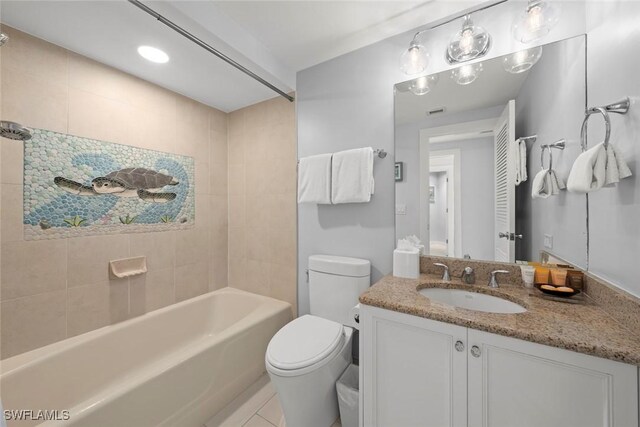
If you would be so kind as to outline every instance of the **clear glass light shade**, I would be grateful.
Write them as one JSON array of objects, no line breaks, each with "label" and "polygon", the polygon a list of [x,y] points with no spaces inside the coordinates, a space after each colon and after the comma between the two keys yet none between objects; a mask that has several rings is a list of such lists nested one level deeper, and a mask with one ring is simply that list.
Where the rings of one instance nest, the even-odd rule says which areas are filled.
[{"label": "clear glass light shade", "polygon": [[512,32],[515,39],[523,43],[530,43],[546,36],[557,23],[560,16],[560,10],[557,5],[547,2],[539,0],[530,0],[525,11],[517,17],[512,26]]},{"label": "clear glass light shade", "polygon": [[408,75],[412,75],[421,73],[425,71],[429,62],[429,55],[425,47],[413,41],[412,41],[409,48],[403,52],[400,58],[400,68],[402,72]]},{"label": "clear glass light shade", "polygon": [[483,28],[478,26],[474,26],[469,16],[466,16],[462,29],[456,33],[447,46],[447,58],[450,63],[455,63],[468,61],[484,55],[488,52],[490,46],[491,38],[488,32]]},{"label": "clear glass light shade", "polygon": [[430,92],[437,83],[439,79],[438,75],[432,75],[428,76],[423,76],[416,79],[411,82],[409,89],[412,93],[419,96],[424,95]]},{"label": "clear glass light shade", "polygon": [[536,47],[520,51],[504,57],[502,61],[504,69],[508,72],[514,74],[522,73],[532,68],[541,57],[542,55],[542,46]]},{"label": "clear glass light shade", "polygon": [[483,69],[482,63],[477,63],[473,64],[464,65],[456,69],[452,70],[451,77],[457,84],[462,85],[467,85],[473,83],[478,77],[481,73]]}]

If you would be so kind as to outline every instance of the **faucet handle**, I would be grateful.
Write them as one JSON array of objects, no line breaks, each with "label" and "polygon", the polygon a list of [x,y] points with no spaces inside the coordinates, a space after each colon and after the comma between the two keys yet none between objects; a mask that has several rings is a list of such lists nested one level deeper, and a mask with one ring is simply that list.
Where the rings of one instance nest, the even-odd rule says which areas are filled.
[{"label": "faucet handle", "polygon": [[495,270],[491,272],[491,275],[490,280],[488,286],[492,288],[498,288],[499,286],[496,277],[497,274],[509,274],[510,272],[511,271],[503,270]]},{"label": "faucet handle", "polygon": [[433,265],[440,267],[443,267],[444,271],[443,270],[443,275],[442,280],[445,281],[450,281],[450,277],[449,270],[448,266],[442,263],[434,263]]}]

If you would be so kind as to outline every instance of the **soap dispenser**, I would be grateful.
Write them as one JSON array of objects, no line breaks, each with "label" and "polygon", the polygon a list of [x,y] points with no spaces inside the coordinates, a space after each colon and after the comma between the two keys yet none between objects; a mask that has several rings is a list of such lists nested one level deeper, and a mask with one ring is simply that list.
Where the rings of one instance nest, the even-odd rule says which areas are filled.
[{"label": "soap dispenser", "polygon": [[475,273],[472,267],[466,267],[463,271],[461,277],[463,283],[470,284],[475,284]]}]

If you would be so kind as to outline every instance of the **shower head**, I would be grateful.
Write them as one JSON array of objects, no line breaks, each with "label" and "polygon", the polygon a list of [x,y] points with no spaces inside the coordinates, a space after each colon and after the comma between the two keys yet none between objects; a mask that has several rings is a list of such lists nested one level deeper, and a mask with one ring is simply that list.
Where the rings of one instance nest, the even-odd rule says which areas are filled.
[{"label": "shower head", "polygon": [[31,130],[17,123],[9,121],[0,121],[0,136],[10,139],[15,140],[25,141],[32,138]]}]

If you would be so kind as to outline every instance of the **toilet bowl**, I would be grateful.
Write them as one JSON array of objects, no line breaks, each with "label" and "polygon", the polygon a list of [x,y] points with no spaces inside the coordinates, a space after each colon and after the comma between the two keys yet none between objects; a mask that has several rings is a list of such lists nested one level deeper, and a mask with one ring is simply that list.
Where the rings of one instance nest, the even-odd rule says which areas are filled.
[{"label": "toilet bowl", "polygon": [[291,322],[279,331],[270,342],[266,355],[266,367],[278,396],[286,421],[287,427],[329,427],[339,417],[338,404],[336,397],[335,383],[351,362],[353,329],[329,320],[310,315],[305,315]]},{"label": "toilet bowl", "polygon": [[310,314],[299,317],[286,325],[276,333],[269,343],[265,357],[265,365],[281,404],[287,427],[330,427],[339,416],[336,382],[352,361],[352,338],[356,324],[351,313],[358,301],[358,296],[370,286],[370,263],[366,260],[315,254],[309,258],[309,278]]}]

